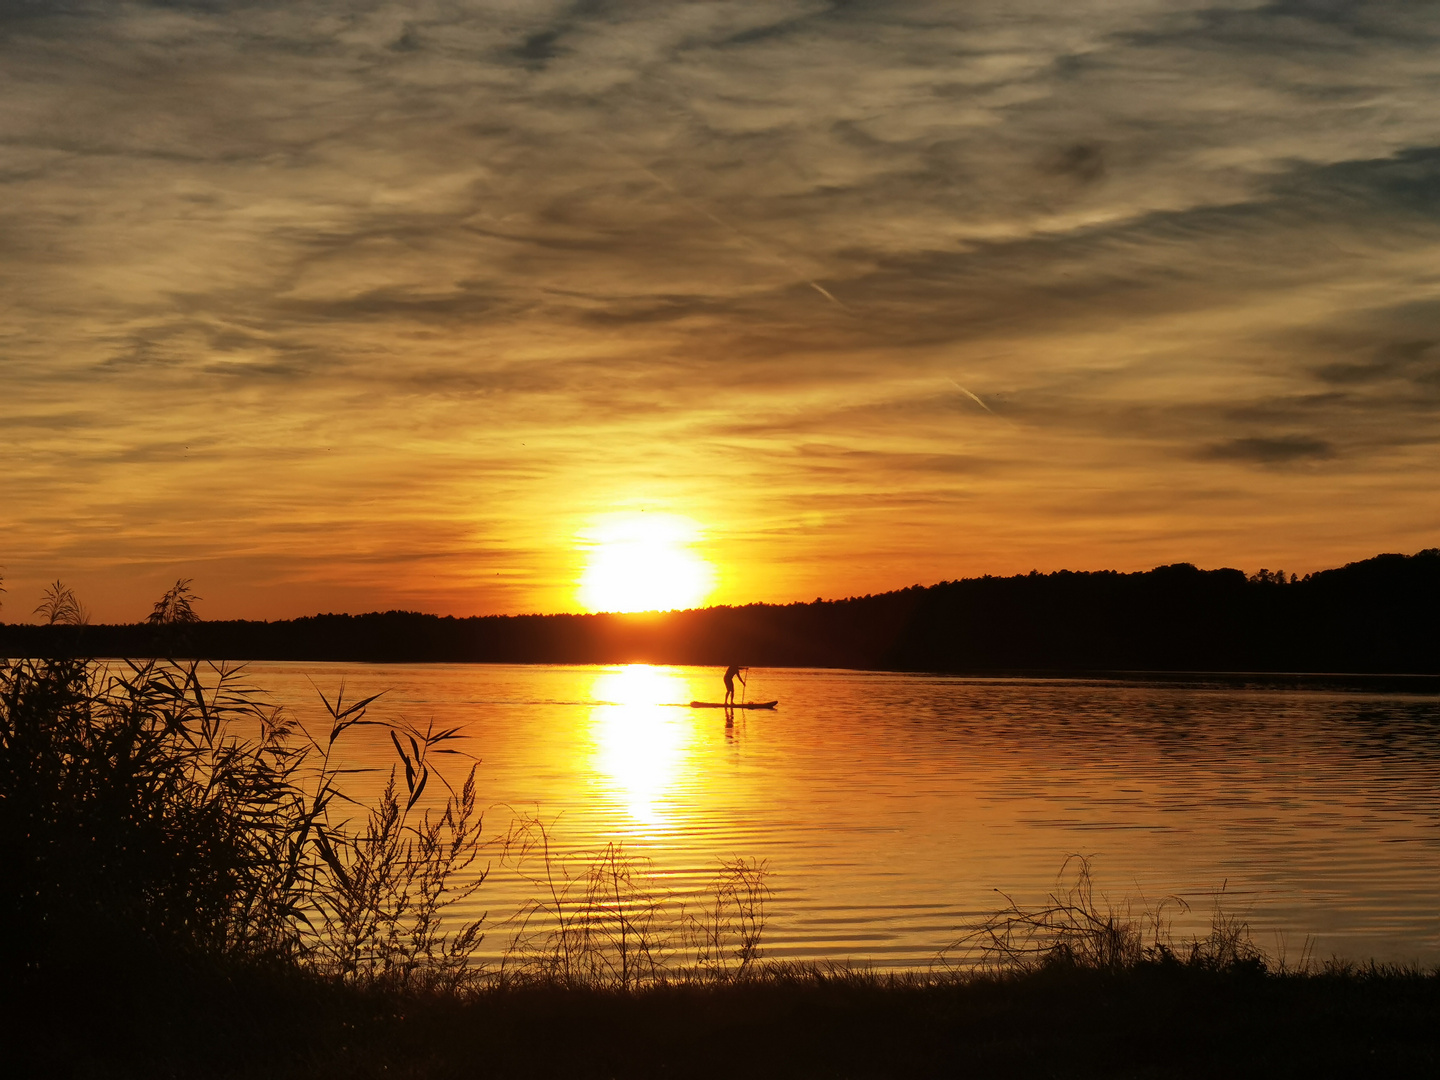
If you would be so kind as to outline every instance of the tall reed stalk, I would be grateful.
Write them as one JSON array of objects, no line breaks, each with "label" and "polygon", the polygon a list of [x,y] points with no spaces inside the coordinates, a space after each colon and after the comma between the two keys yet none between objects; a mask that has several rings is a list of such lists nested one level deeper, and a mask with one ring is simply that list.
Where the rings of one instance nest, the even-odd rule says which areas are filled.
[{"label": "tall reed stalk", "polygon": [[737,857],[722,861],[719,871],[703,895],[704,899],[694,912],[687,912],[685,923],[694,958],[694,970],[703,977],[718,981],[732,981],[746,977],[755,969],[762,954],[761,943],[766,922],[766,904],[771,893],[767,884],[768,866],[764,860]]},{"label": "tall reed stalk", "polygon": [[498,975],[499,982],[548,982],[570,987],[584,986],[632,988],[660,977],[672,942],[662,915],[668,896],[652,883],[649,862],[612,842],[597,850],[559,851],[548,828],[537,816],[518,816],[506,842],[506,862],[537,894],[511,918],[512,939],[504,955]]}]

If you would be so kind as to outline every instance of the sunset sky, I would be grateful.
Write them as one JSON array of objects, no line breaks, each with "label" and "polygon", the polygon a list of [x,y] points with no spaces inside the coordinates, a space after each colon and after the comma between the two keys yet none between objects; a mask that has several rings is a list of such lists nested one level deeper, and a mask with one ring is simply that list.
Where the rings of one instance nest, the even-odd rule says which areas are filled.
[{"label": "sunset sky", "polygon": [[584,579],[599,549],[651,522],[699,567],[696,587],[710,602],[809,600],[1030,568],[1138,570],[1173,561],[1302,572],[1440,541],[1440,6],[1415,2],[1103,0],[884,2],[84,2],[0,1],[0,619],[27,620],[47,580],[70,582],[99,621],[134,621],[176,577],[193,577],[206,619],[404,608],[463,615],[597,607]]}]

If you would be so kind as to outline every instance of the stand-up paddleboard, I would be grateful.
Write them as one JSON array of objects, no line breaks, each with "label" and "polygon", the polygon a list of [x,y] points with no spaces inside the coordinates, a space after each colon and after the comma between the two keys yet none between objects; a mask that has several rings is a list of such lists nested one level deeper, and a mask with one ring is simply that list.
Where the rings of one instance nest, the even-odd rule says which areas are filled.
[{"label": "stand-up paddleboard", "polygon": [[740,709],[753,710],[764,709],[768,710],[776,707],[778,699],[766,702],[724,704],[723,702],[713,702],[691,701],[688,706],[695,709],[706,708]]}]

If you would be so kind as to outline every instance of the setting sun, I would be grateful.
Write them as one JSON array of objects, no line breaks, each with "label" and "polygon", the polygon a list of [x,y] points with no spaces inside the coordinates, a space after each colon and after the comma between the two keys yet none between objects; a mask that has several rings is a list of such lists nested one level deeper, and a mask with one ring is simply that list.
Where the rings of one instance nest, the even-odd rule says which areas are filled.
[{"label": "setting sun", "polygon": [[612,516],[581,536],[581,547],[589,550],[578,590],[579,602],[590,611],[633,612],[687,608],[702,605],[715,586],[715,568],[692,549],[701,536],[697,524],[680,516],[639,513]]}]

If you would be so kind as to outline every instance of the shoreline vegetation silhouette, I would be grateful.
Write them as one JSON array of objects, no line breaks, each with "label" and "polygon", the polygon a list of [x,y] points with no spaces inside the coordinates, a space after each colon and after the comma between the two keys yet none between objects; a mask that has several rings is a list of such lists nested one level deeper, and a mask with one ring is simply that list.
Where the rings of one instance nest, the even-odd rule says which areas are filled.
[{"label": "shoreline vegetation silhouette", "polygon": [[[9,1007],[0,1013],[7,1066],[17,1076],[504,1076],[1091,1075],[1429,1074],[1440,1061],[1440,972],[1266,952],[1240,916],[1216,906],[1208,935],[1180,939],[1169,928],[1179,899],[1113,901],[1096,887],[1088,859],[1067,859],[1052,894],[1035,902],[1013,900],[955,932],[926,972],[893,973],[840,963],[798,964],[766,959],[767,865],[738,856],[717,862],[708,888],[678,897],[624,844],[569,850],[542,819],[484,805],[473,764],[484,750],[450,730],[378,718],[375,700],[324,696],[325,726],[307,732],[230,664],[164,659],[104,661],[77,655],[0,661],[0,968]],[[387,784],[369,804],[352,800],[331,752],[360,725],[382,728],[395,753]],[[200,626],[188,582],[178,582],[145,625],[179,646]],[[58,581],[40,605],[49,626],[87,640],[83,604]],[[484,912],[485,882],[498,870],[527,880],[534,898],[512,914]],[[488,934],[505,943],[500,962],[478,963],[475,953]]]},{"label": "shoreline vegetation silhouette", "polygon": [[[1440,548],[1409,555],[1387,554],[1298,578],[1280,571],[1201,570],[1185,563],[1139,573],[1071,572],[963,579],[874,595],[782,605],[752,604],[660,613],[445,617],[405,611],[319,615],[282,621],[198,620],[189,604],[188,582],[178,582],[145,623],[87,626],[59,581],[39,612],[46,624],[0,623],[0,656],[186,656],[194,659],[387,662],[658,663],[726,666],[737,656],[756,666],[974,673],[1167,671],[1440,674]],[[181,617],[164,617],[167,604]]]}]

